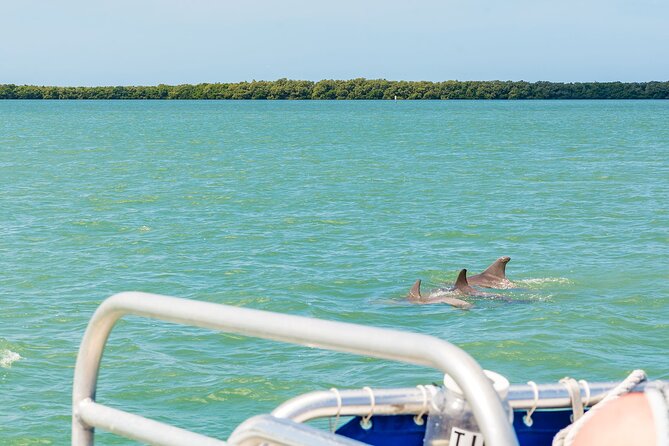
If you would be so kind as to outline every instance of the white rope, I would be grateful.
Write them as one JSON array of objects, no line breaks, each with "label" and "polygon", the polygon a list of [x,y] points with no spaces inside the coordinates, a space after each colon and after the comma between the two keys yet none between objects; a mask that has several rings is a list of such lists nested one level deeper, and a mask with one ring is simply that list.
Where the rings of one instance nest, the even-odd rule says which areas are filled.
[{"label": "white rope", "polygon": [[584,409],[589,406],[591,396],[591,392],[589,384],[587,381],[583,379],[578,381],[579,385],[580,385],[585,389],[586,395],[586,400],[583,404]]},{"label": "white rope", "polygon": [[580,394],[580,388],[578,383],[574,378],[566,377],[558,381],[565,386],[569,395],[572,408],[572,414],[571,419],[572,423],[577,421],[584,415],[584,410]]},{"label": "white rope", "polygon": [[362,388],[370,393],[370,410],[369,414],[362,418],[360,424],[363,429],[367,430],[372,427],[371,419],[374,413],[375,407],[375,400],[373,392],[370,387],[367,386]]},{"label": "white rope", "polygon": [[423,399],[423,405],[420,413],[413,417],[414,423],[420,426],[424,424],[423,416],[428,412],[428,401],[427,390],[424,385],[417,385],[416,387],[422,391]]},{"label": "white rope", "polygon": [[539,397],[539,393],[537,384],[533,381],[528,381],[527,384],[531,386],[533,391],[534,400],[533,405],[527,412],[523,419],[524,424],[530,428],[533,424],[532,415],[536,409],[538,405]]},{"label": "white rope", "polygon": [[342,408],[342,399],[339,391],[335,388],[331,388],[330,391],[334,393],[337,403],[337,412],[335,418],[334,425],[332,425],[332,420],[330,417],[329,420],[328,420],[330,424],[330,430],[333,434],[335,432],[338,425]]},{"label": "white rope", "polygon": [[598,403],[593,406],[586,414],[572,424],[559,431],[552,441],[552,446],[571,446],[577,433],[588,420],[605,405],[621,396],[629,392],[641,382],[646,379],[646,373],[642,370],[634,370],[629,376],[614,388],[608,392],[606,396]]}]

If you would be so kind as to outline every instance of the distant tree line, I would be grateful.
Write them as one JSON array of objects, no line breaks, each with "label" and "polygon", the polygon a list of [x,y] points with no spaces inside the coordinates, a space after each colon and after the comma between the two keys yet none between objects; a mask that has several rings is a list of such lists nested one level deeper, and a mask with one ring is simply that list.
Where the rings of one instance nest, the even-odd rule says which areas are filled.
[{"label": "distant tree line", "polygon": [[230,99],[234,100],[243,99],[331,100],[356,99],[474,99],[669,99],[669,82],[638,82],[633,83],[611,82],[564,83],[546,82],[504,81],[447,81],[443,82],[375,80],[360,78],[349,80],[323,80],[316,82],[300,80],[252,81],[254,82],[188,84],[180,85],[77,87],[65,87],[0,84],[0,99],[204,99],[211,100]]}]

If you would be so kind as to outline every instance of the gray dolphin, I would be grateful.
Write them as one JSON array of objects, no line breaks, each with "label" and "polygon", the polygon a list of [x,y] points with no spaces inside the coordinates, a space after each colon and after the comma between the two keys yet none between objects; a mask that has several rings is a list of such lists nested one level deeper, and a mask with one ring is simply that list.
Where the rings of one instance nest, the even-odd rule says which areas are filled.
[{"label": "gray dolphin", "polygon": [[409,301],[418,304],[446,303],[457,308],[468,309],[472,307],[472,304],[463,300],[453,297],[454,294],[465,295],[478,295],[482,294],[467,284],[466,269],[460,271],[454,286],[448,289],[439,289],[431,291],[427,296],[423,296],[420,291],[421,279],[416,281],[409,292],[408,297]]},{"label": "gray dolphin", "polygon": [[504,256],[498,259],[483,272],[468,278],[468,284],[488,288],[509,288],[514,284],[506,278],[505,272],[506,264],[510,261],[510,257]]}]

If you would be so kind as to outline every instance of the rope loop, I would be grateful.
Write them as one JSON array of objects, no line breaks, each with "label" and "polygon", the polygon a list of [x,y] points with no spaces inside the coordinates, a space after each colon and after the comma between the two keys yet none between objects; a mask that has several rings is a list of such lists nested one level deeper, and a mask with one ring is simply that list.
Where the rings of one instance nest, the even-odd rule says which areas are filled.
[{"label": "rope loop", "polygon": [[583,416],[584,412],[583,404],[581,400],[580,389],[578,382],[574,378],[566,377],[558,381],[565,386],[569,395],[572,407],[572,412],[571,419],[572,423],[577,421]]},{"label": "rope loop", "polygon": [[338,425],[342,408],[342,399],[340,393],[337,388],[332,387],[334,388],[329,389],[330,391],[334,393],[337,403],[337,412],[335,418],[334,425],[332,424],[332,420],[333,419],[329,418],[330,430],[333,434],[335,432]]},{"label": "rope loop", "polygon": [[583,387],[585,390],[585,395],[586,399],[584,403],[583,404],[584,409],[589,406],[591,395],[591,390],[589,384],[586,380],[582,379],[578,381],[579,385]]},{"label": "rope loop", "polygon": [[526,383],[532,387],[533,393],[534,398],[532,407],[527,412],[525,416],[523,416],[523,422],[527,427],[531,427],[533,424],[532,415],[535,411],[538,405],[539,397],[539,392],[537,384],[533,381],[529,381]]},{"label": "rope loop", "polygon": [[423,397],[423,404],[420,413],[414,416],[413,419],[416,425],[422,426],[424,423],[423,417],[428,411],[428,399],[427,390],[424,385],[417,385],[416,387],[421,390]]},{"label": "rope loop", "polygon": [[361,427],[365,430],[369,430],[372,426],[371,419],[374,413],[375,405],[375,399],[373,391],[370,387],[367,386],[362,388],[369,393],[370,397],[370,410],[369,414],[362,418],[360,422]]}]

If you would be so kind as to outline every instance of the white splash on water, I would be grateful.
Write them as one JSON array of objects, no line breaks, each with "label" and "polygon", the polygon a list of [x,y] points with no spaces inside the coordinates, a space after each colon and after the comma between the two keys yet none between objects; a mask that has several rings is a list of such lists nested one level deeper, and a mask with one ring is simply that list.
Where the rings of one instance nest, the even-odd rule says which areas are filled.
[{"label": "white splash on water", "polygon": [[17,353],[6,349],[4,350],[0,350],[0,367],[7,368],[11,367],[12,363],[23,358]]},{"label": "white splash on water", "polygon": [[518,287],[518,283],[522,283],[524,281],[515,281],[513,282],[504,283],[500,284],[497,284],[493,287],[496,289],[513,289]]},{"label": "white splash on water", "polygon": [[531,287],[537,287],[546,284],[559,284],[563,285],[568,284],[574,284],[570,279],[562,277],[547,277],[545,278],[538,278],[530,279],[516,280],[513,282],[517,285]]}]

